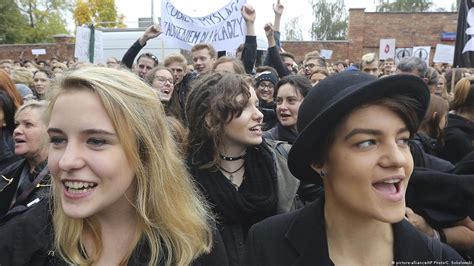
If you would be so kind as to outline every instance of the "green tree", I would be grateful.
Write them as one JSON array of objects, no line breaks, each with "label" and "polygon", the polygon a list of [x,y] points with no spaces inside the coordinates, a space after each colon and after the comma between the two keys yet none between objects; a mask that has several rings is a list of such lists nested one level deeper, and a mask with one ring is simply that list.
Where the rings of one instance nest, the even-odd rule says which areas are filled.
[{"label": "green tree", "polygon": [[303,40],[302,30],[301,29],[299,17],[295,17],[286,22],[285,25],[285,32],[286,40],[291,41],[299,41]]},{"label": "green tree", "polygon": [[121,27],[121,28],[125,27],[123,14],[118,14],[115,4],[115,0],[78,0],[76,3],[73,14],[76,25],[90,24],[91,23],[98,27],[109,27],[107,28]]},{"label": "green tree", "polygon": [[0,43],[2,44],[25,43],[26,35],[21,33],[24,33],[28,26],[27,24],[27,20],[21,13],[16,4],[14,0],[2,0],[0,3]]},{"label": "green tree", "polygon": [[379,0],[376,9],[379,12],[428,12],[433,5],[433,0],[397,0],[393,1],[389,0]]},{"label": "green tree", "polygon": [[347,28],[348,23],[347,14],[345,7],[344,0],[310,0],[310,5],[311,3],[314,19],[310,30],[311,38],[314,40],[341,40],[346,38]]},{"label": "green tree", "polygon": [[25,31],[25,42],[31,43],[46,42],[52,41],[52,35],[64,33],[67,33],[65,20],[63,17],[71,8],[71,0],[16,0],[16,3],[21,13],[26,17],[29,27]]}]

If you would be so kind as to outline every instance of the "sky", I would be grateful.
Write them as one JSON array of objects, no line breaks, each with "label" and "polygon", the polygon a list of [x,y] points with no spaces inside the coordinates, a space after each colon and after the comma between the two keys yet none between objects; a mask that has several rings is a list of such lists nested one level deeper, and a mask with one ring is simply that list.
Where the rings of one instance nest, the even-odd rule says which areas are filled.
[{"label": "sky", "polygon": [[[155,17],[159,17],[161,10],[160,6],[161,2],[158,0],[115,0],[118,12],[125,15],[125,22],[129,28],[138,27],[138,17],[151,17],[151,11],[152,1],[154,1],[153,8]],[[285,27],[285,23],[289,20],[295,17],[299,17],[304,39],[309,41],[309,31],[312,20],[312,15],[309,0],[280,0],[285,7],[281,24],[282,39],[284,40]],[[217,10],[226,4],[229,0],[172,0],[171,2],[180,10],[184,13],[192,17],[205,15]],[[257,13],[256,25],[257,35],[264,36],[263,25],[268,22],[273,22],[274,15],[272,5],[278,0],[247,0],[247,3],[253,5]],[[366,11],[375,11],[375,0],[345,0],[346,9],[353,8],[366,8]],[[434,0],[434,9],[439,8],[444,8],[451,11],[451,4],[456,0]]]}]

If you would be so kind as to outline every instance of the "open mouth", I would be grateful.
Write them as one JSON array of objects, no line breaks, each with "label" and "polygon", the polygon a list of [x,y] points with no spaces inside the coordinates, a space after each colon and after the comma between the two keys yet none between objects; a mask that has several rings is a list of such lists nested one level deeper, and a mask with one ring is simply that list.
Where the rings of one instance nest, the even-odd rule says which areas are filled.
[{"label": "open mouth", "polygon": [[280,117],[283,118],[288,118],[292,116],[289,114],[281,114],[280,112]]},{"label": "open mouth", "polygon": [[164,94],[168,95],[172,92],[168,89],[163,89],[160,91]]},{"label": "open mouth", "polygon": [[91,190],[97,186],[97,183],[77,181],[65,181],[63,183],[68,193],[75,194],[85,193]]},{"label": "open mouth", "polygon": [[373,183],[372,185],[376,191],[384,197],[389,199],[395,201],[401,200],[403,198],[402,187],[402,178],[389,178],[391,179],[387,179],[377,182]]},{"label": "open mouth", "polygon": [[22,139],[16,138],[14,139],[15,143],[26,143],[26,141]]},{"label": "open mouth", "polygon": [[262,132],[262,126],[263,125],[259,124],[257,125],[256,125],[250,128],[249,130],[253,132],[259,133]]}]

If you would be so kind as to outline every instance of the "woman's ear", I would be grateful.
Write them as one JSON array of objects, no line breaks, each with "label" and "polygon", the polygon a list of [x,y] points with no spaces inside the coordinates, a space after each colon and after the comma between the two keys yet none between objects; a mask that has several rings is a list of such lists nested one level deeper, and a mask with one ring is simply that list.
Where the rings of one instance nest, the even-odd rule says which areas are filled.
[{"label": "woman's ear", "polygon": [[437,112],[433,112],[432,117],[432,119],[436,119],[438,115],[438,113]]},{"label": "woman's ear", "polygon": [[318,173],[321,178],[324,178],[326,176],[327,172],[325,168],[324,164],[313,162],[310,165],[310,166],[314,171]]}]

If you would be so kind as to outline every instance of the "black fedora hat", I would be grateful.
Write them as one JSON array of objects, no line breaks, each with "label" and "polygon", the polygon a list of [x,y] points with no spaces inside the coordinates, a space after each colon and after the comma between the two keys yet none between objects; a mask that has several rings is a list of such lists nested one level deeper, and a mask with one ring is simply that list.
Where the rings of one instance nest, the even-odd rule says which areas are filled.
[{"label": "black fedora hat", "polygon": [[404,95],[416,100],[420,105],[416,111],[420,122],[423,118],[430,101],[430,92],[424,81],[416,76],[403,74],[386,77],[380,79],[362,72],[349,72],[345,71],[328,77],[315,85],[304,99],[299,109],[297,125],[299,135],[289,153],[288,160],[289,169],[294,176],[304,181],[321,184],[321,177],[309,166],[316,153],[322,152],[318,148],[326,135],[339,119],[343,117],[362,104],[381,98],[397,95]]}]

